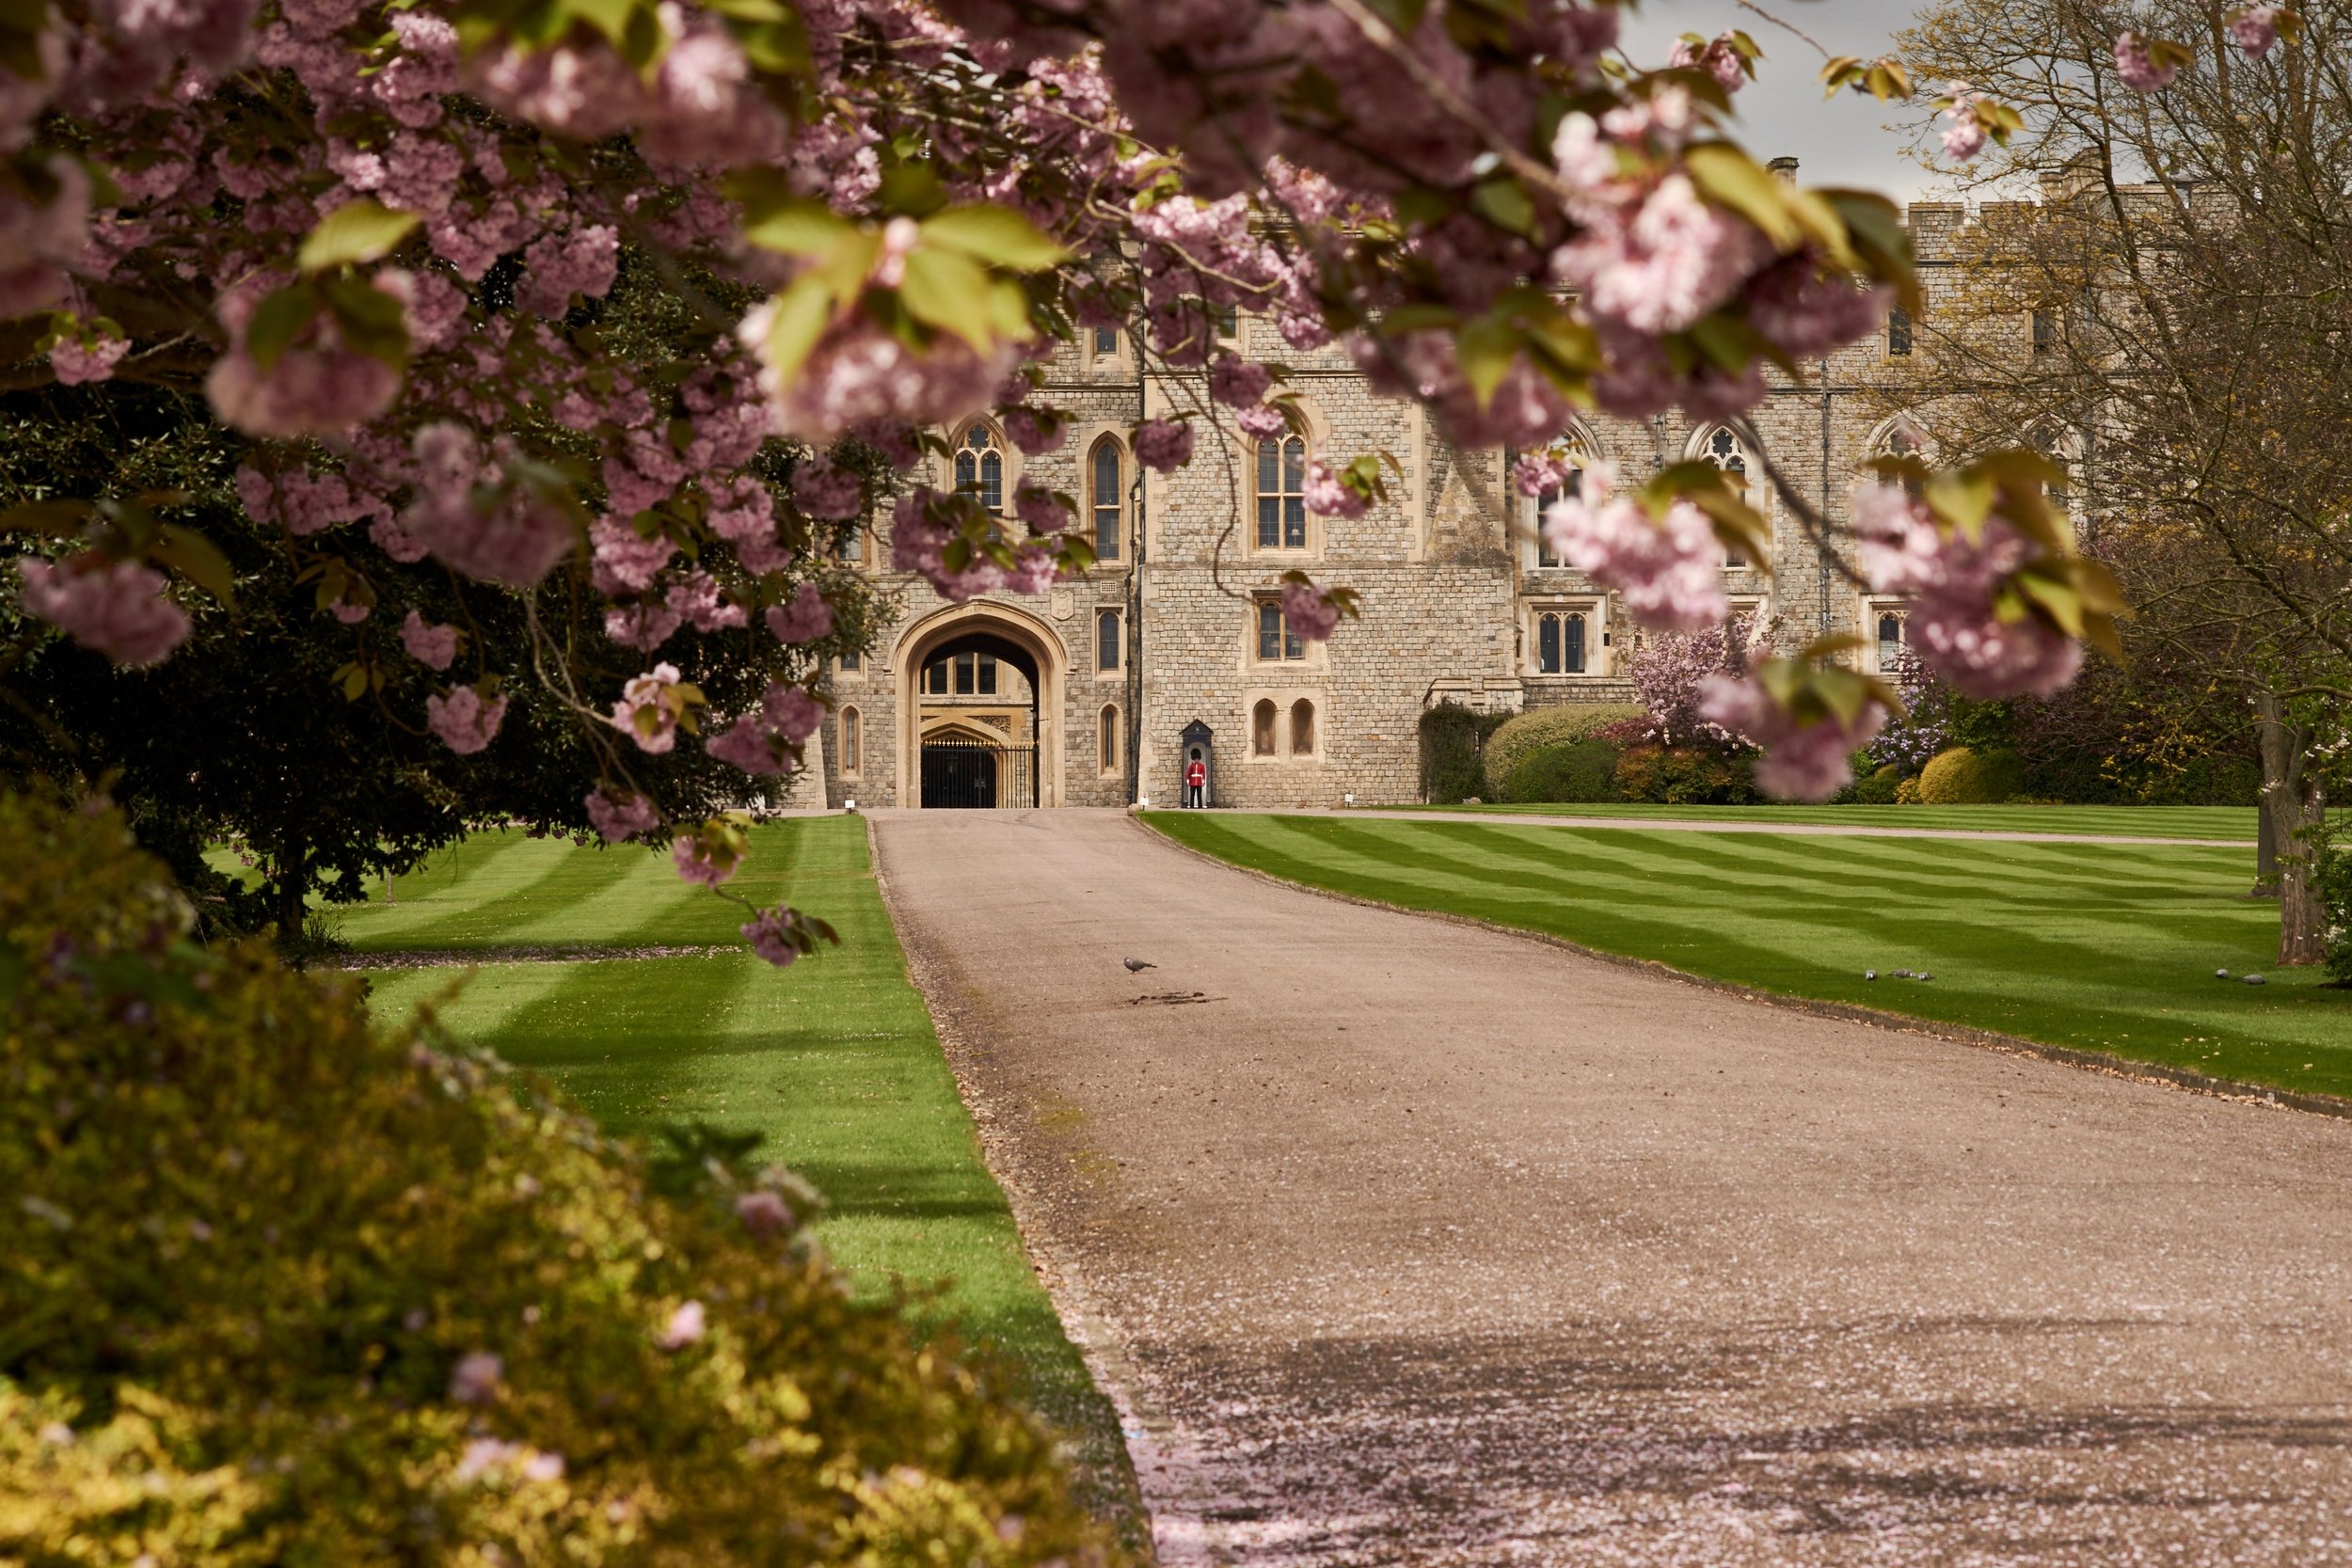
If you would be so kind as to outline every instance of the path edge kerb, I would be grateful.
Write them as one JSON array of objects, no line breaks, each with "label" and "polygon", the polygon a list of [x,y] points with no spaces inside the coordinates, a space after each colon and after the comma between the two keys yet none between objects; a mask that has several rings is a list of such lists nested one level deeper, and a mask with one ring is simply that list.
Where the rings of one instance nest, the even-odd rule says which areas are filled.
[{"label": "path edge kerb", "polygon": [[943,1055],[955,1080],[983,1166],[1007,1198],[1021,1246],[1073,1344],[1119,1423],[1118,1447],[1124,1461],[1130,1495],[1139,1513],[1140,1538],[1128,1544],[1136,1552],[1136,1568],[1153,1568],[1157,1560],[1151,1499],[1143,1487],[1134,1433],[1151,1434],[1168,1426],[1167,1418],[1142,1391],[1140,1379],[1126,1360],[1118,1338],[1070,1260],[1041,1243],[1026,1185],[997,1156],[996,1108],[969,1068],[977,1032],[953,1000],[930,951],[911,936],[887,873],[873,816],[861,811],[870,872],[912,986],[923,1003]]},{"label": "path edge kerb", "polygon": [[1138,814],[1130,811],[1127,819],[1136,830],[1170,847],[1229,870],[1311,895],[1422,919],[1485,930],[1564,951],[1615,967],[1666,978],[1705,990],[1777,1009],[1947,1040],[2010,1054],[2030,1056],[2109,1077],[2182,1089],[2231,1101],[2352,1120],[2352,1099],[2286,1089],[2032,1040],[2020,1037],[1850,1004],[1791,996],[1682,971],[1659,961],[1607,952],[1543,932],[1472,916],[1417,908],[1322,888],[1225,859],[1164,833]]}]

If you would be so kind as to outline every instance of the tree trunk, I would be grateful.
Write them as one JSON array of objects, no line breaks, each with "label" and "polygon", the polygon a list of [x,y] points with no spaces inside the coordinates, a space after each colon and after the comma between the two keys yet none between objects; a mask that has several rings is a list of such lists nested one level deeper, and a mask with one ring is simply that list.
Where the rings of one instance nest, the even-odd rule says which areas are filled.
[{"label": "tree trunk", "polygon": [[2274,818],[2258,795],[2257,878],[2248,898],[2276,899],[2280,896],[2278,875],[2278,834]]},{"label": "tree trunk", "polygon": [[272,865],[273,876],[270,887],[270,909],[280,944],[299,939],[307,917],[307,845],[290,834],[279,842]]},{"label": "tree trunk", "polygon": [[2325,958],[2325,918],[2313,875],[2316,847],[2315,834],[2323,820],[2324,800],[2307,761],[2313,733],[2286,720],[2277,697],[2265,692],[2257,698],[2258,732],[2264,776],[2261,809],[2276,858],[2278,894],[2280,903],[2280,932],[2278,962],[2282,966],[2316,964]]}]

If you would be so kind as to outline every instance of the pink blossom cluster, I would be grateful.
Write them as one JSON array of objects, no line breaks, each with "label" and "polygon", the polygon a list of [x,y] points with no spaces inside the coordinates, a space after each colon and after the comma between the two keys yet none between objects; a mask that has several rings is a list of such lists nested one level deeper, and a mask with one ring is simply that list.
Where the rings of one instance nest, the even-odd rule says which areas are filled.
[{"label": "pink blossom cluster", "polygon": [[471,431],[453,422],[440,421],[424,426],[415,434],[415,498],[400,518],[400,527],[452,568],[478,579],[520,588],[534,586],[575,546],[573,524],[527,483],[517,483],[505,472],[511,454],[504,436],[485,457]]},{"label": "pink blossom cluster", "polygon": [[2276,44],[2279,37],[2278,21],[2280,6],[2265,4],[2247,7],[2231,17],[2228,25],[2232,40],[2249,58],[2259,59],[2265,57]]},{"label": "pink blossom cluster", "polygon": [[563,1480],[566,1465],[562,1455],[527,1445],[486,1436],[468,1438],[453,1475],[460,1481],[473,1481],[501,1471],[525,1481],[546,1483]]},{"label": "pink blossom cluster", "polygon": [[2017,571],[2043,558],[2045,549],[1996,513],[1985,520],[1973,541],[1958,529],[1945,529],[1923,504],[1899,486],[1872,483],[1856,490],[1853,510],[1862,569],[1874,591],[1910,598],[1909,642],[1921,659],[1962,694],[1981,699],[2030,693],[2046,695],[2068,684],[2079,670],[2083,650],[2070,636],[2022,607],[2004,611],[1994,601]]},{"label": "pink blossom cluster", "polygon": [[801,762],[801,748],[819,727],[825,706],[799,685],[771,684],[763,695],[760,705],[706,742],[707,752],[751,775],[781,775],[794,770]]},{"label": "pink blossom cluster", "polygon": [[661,1349],[673,1351],[680,1350],[702,1340],[707,1330],[707,1310],[699,1301],[690,1300],[678,1306],[669,1316],[656,1336],[656,1341]]},{"label": "pink blossom cluster", "polygon": [[1465,444],[1531,446],[1549,440],[1568,423],[1574,410],[1564,396],[1522,357],[1515,360],[1483,407],[1461,366],[1454,335],[1434,328],[1395,334],[1354,333],[1347,341],[1355,362],[1375,392],[1417,398],[1427,404],[1456,441]]},{"label": "pink blossom cluster", "polygon": [[[266,367],[247,344],[247,331],[263,295],[259,288],[246,286],[224,294],[216,308],[230,342],[206,377],[206,396],[221,420],[252,436],[279,438],[337,435],[386,413],[401,388],[401,372],[383,359],[347,345],[332,315],[322,310]],[[376,290],[406,306],[405,279],[383,274],[374,281]]]},{"label": "pink blossom cluster", "polygon": [[471,755],[485,750],[496,737],[508,708],[509,699],[502,695],[485,698],[475,687],[456,687],[446,694],[426,697],[427,724],[449,750],[459,755]]},{"label": "pink blossom cluster", "polygon": [[1286,629],[1305,641],[1321,642],[1330,639],[1343,614],[1340,605],[1311,584],[1284,583],[1281,591],[1280,601]]},{"label": "pink blossom cluster", "polygon": [[673,750],[680,720],[680,707],[673,694],[681,682],[681,673],[675,665],[664,661],[627,682],[621,697],[613,704],[608,722],[633,740],[640,750],[649,754],[664,754]]},{"label": "pink blossom cluster", "polygon": [[844,520],[859,516],[864,511],[864,496],[861,479],[853,469],[838,466],[821,452],[803,457],[795,467],[791,477],[794,503],[810,517],[827,520]]},{"label": "pink blossom cluster", "polygon": [[1066,500],[1042,485],[1025,480],[1015,488],[1014,512],[1036,534],[1051,534],[1058,532],[1068,526],[1071,519],[1070,508]]},{"label": "pink blossom cluster", "polygon": [[294,467],[267,473],[248,463],[239,467],[234,482],[246,515],[258,521],[277,521],[295,537],[304,537],[368,517],[389,517],[389,510],[381,498],[354,487],[344,474]]},{"label": "pink blossom cluster", "polygon": [[607,843],[621,843],[658,827],[661,816],[658,807],[642,793],[600,787],[588,793],[583,804],[592,825]]},{"label": "pink blossom cluster", "polygon": [[1747,83],[1747,68],[1731,33],[1725,31],[1695,49],[1687,40],[1678,40],[1670,52],[1668,64],[1671,68],[1704,71],[1713,77],[1726,92],[1736,93]]},{"label": "pink blossom cluster", "polygon": [[438,626],[426,623],[418,610],[410,609],[402,624],[399,634],[405,650],[421,663],[437,672],[446,671],[453,660],[458,648],[459,631],[454,626]]},{"label": "pink blossom cluster", "polygon": [[1886,709],[1874,699],[1867,700],[1851,725],[1831,714],[1803,722],[1770,695],[1754,675],[1718,674],[1708,676],[1702,689],[1700,711],[1708,721],[1758,747],[1762,753],[1753,765],[1756,787],[1772,799],[1796,801],[1825,801],[1853,781],[1851,756],[1870,744],[1887,719]]},{"label": "pink blossom cluster", "polygon": [[2169,87],[2177,77],[2178,68],[2171,65],[2158,66],[2151,56],[2146,41],[2134,32],[2125,30],[2115,41],[2113,54],[2118,78],[2127,87],[2140,93],[2155,92]]},{"label": "pink blossom cluster", "polygon": [[1546,451],[1521,452],[1514,462],[1511,471],[1511,483],[1517,493],[1531,499],[1565,491],[1577,468],[1564,454]]},{"label": "pink blossom cluster", "polygon": [[[782,905],[759,911],[754,920],[739,927],[739,933],[759,957],[778,969],[789,967],[810,944],[793,911]],[[738,1202],[738,1215],[755,1237],[774,1234],[787,1228],[791,1222],[790,1212],[774,1193],[763,1191],[744,1195]]]},{"label": "pink blossom cluster", "polygon": [[166,595],[167,581],[161,574],[135,561],[108,562],[92,552],[56,563],[22,556],[16,563],[22,581],[21,602],[29,612],[63,631],[74,641],[125,666],[143,667],[160,663],[188,636],[189,617]]},{"label": "pink blossom cluster", "polygon": [[1310,461],[1302,495],[1303,507],[1310,513],[1351,520],[1362,517],[1368,507],[1368,499],[1342,481],[1339,475],[1321,460]]},{"label": "pink blossom cluster", "polygon": [[835,623],[833,608],[814,582],[803,581],[796,587],[790,599],[784,604],[771,607],[766,612],[765,624],[778,641],[789,644],[805,644],[820,641],[832,634]]},{"label": "pink blossom cluster", "polygon": [[127,339],[103,333],[87,338],[74,332],[59,338],[47,354],[53,373],[60,385],[73,386],[103,382],[112,378],[116,365],[128,354],[132,346]]},{"label": "pink blossom cluster", "polygon": [[1137,462],[1159,472],[1172,472],[1189,462],[1193,451],[1194,436],[1190,423],[1177,420],[1157,419],[1144,421],[1135,432],[1133,445]]},{"label": "pink blossom cluster", "polygon": [[1581,495],[1564,495],[1544,514],[1542,535],[1572,566],[1620,594],[1629,615],[1641,625],[1657,629],[1688,632],[1721,624],[1730,611],[1723,583],[1724,549],[1706,513],[1689,500],[1676,500],[1658,519],[1635,498],[1616,494],[1613,467],[1598,463],[1587,468]]},{"label": "pink blossom cluster", "polygon": [[1952,83],[1947,90],[1951,102],[1940,117],[1946,123],[1940,134],[1941,147],[1946,156],[1956,162],[1968,162],[1980,152],[1987,139],[1986,132],[1976,112],[1978,104],[1985,101],[1986,95],[1973,91],[1963,83]]},{"label": "pink blossom cluster", "polygon": [[697,834],[681,834],[673,841],[672,849],[673,863],[682,879],[704,886],[718,887],[729,880],[738,869],[738,863],[714,856],[707,843]]}]

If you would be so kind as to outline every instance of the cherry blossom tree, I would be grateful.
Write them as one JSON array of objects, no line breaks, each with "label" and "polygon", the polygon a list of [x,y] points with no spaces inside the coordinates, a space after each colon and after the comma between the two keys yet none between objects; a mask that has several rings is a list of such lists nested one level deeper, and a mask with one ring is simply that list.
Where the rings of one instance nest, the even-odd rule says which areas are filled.
[{"label": "cherry blossom tree", "polygon": [[[1738,416],[1765,398],[1764,375],[1852,340],[1916,290],[1899,214],[1880,196],[1779,182],[1737,145],[1729,107],[1762,54],[1746,35],[1690,40],[1665,63],[1629,60],[1602,0],[172,0],[151,7],[25,0],[0,15],[0,303],[14,381],[200,388],[215,418],[251,441],[237,480],[248,515],[369,594],[352,542],[445,569],[465,596],[519,595],[528,637],[514,667],[467,680],[453,667],[410,717],[468,755],[496,748],[519,682],[545,691],[594,756],[581,804],[612,836],[669,835],[683,874],[720,886],[739,861],[739,831],[683,815],[645,779],[643,759],[702,744],[752,776],[791,767],[825,696],[810,545],[826,522],[887,510],[892,561],[950,596],[1040,590],[1090,559],[1048,497],[1002,516],[907,476],[889,497],[843,480],[845,441],[914,469],[948,424],[985,409],[1032,451],[1061,438],[1038,362],[1077,330],[1118,327],[1196,404],[1133,432],[1138,460],[1158,469],[1293,420],[1278,366],[1246,364],[1216,347],[1221,312],[1261,312],[1298,352],[1341,343],[1377,389],[1419,400],[1455,444],[1543,446],[1587,403],[1621,415]],[[2063,533],[2007,510],[2024,492],[1980,472],[1887,525],[1889,570],[1942,607],[1951,636],[1931,654],[1989,685],[2055,680],[2116,607]],[[15,568],[21,603],[46,626],[129,664],[168,657],[194,595],[234,591],[222,552],[161,497],[53,497],[7,519],[48,541]],[[1752,546],[1765,525],[1710,466],[1683,464],[1549,521],[1661,626],[1722,619],[1689,563]],[[1758,741],[1818,760],[1870,728],[1890,696],[1820,647],[1756,669],[1724,705]],[[753,629],[776,638],[783,665],[757,700],[724,706],[669,669],[677,641]],[[657,278],[678,321],[659,347],[604,328],[599,305],[632,277]],[[1284,594],[1301,633],[1336,630],[1353,596],[1300,578]],[[580,664],[579,617],[643,657],[618,679]],[[762,952],[800,952],[809,927],[777,911],[746,925]],[[1317,482],[1317,505],[1343,510],[1378,480],[1351,462]],[[1885,62],[1832,62],[1826,79],[1884,93],[1907,86]],[[1999,135],[2000,107],[1979,95],[1950,111]],[[1804,794],[1832,781],[1812,763],[1773,775]],[[426,669],[441,655],[429,625],[401,647]],[[412,605],[377,594],[373,614],[403,627]],[[572,616],[559,625],[534,608],[551,587]]]}]

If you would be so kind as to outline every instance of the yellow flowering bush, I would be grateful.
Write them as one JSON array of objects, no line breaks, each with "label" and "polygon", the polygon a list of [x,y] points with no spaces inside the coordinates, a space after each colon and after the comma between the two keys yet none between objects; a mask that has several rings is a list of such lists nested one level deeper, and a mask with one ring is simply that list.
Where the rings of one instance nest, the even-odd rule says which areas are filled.
[{"label": "yellow flowering bush", "polygon": [[1051,1435],[1011,1403],[989,1372],[916,1340],[887,1307],[853,1304],[802,1229],[814,1200],[787,1176],[739,1172],[724,1140],[687,1141],[662,1158],[614,1142],[532,1081],[440,1037],[429,1018],[395,1027],[370,1021],[358,983],[289,973],[259,943],[210,952],[189,942],[186,904],[109,810],[0,796],[0,1562],[190,1564],[852,1564],[865,1568],[1105,1564],[1104,1537],[1073,1501]]}]

